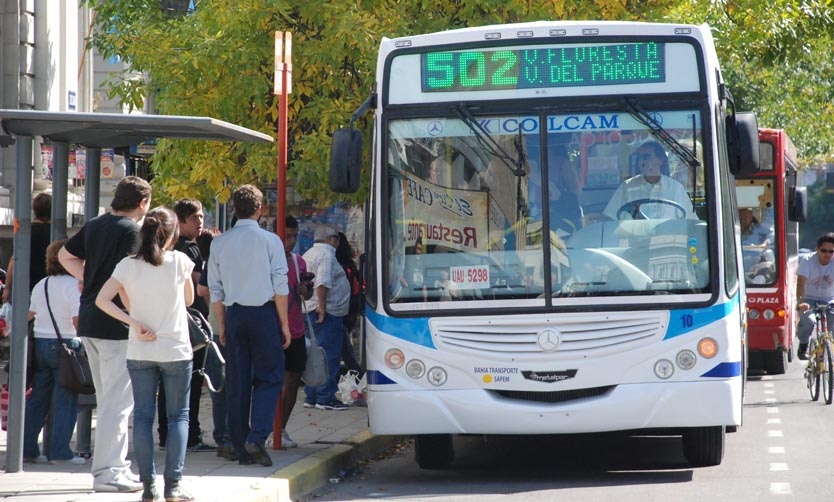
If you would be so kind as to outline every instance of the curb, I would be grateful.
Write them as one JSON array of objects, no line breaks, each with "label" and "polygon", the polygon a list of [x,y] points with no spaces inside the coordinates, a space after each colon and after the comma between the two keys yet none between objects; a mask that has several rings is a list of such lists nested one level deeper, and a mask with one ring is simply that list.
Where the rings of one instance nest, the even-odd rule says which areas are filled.
[{"label": "curb", "polygon": [[402,436],[372,436],[369,431],[364,431],[340,443],[314,453],[285,468],[278,471],[265,480],[270,484],[275,483],[279,502],[293,502],[323,486],[328,483],[330,478],[338,477],[346,471],[352,468],[361,461],[368,459],[389,448],[402,440]]}]

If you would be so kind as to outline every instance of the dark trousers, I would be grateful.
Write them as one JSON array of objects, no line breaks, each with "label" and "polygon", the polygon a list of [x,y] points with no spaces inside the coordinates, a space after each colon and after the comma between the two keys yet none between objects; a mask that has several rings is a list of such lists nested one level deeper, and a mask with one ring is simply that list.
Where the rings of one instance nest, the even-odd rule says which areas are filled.
[{"label": "dark trousers", "polygon": [[[189,397],[189,420],[187,446],[193,446],[201,441],[202,435],[199,419],[199,410],[204,378],[202,375],[196,372],[192,372],[191,379],[191,385]],[[168,424],[166,408],[166,400],[164,387],[161,378],[158,392],[157,407],[159,445],[165,445],[168,428]],[[193,353],[193,369],[201,368],[203,359],[205,355],[206,348],[203,348]]]},{"label": "dark trousers", "polygon": [[239,454],[244,455],[244,442],[250,442],[263,445],[267,437],[272,431],[277,402],[283,385],[285,364],[280,324],[274,303],[268,302],[262,306],[251,307],[234,304],[227,308],[226,315],[226,390],[228,422],[232,443]]}]

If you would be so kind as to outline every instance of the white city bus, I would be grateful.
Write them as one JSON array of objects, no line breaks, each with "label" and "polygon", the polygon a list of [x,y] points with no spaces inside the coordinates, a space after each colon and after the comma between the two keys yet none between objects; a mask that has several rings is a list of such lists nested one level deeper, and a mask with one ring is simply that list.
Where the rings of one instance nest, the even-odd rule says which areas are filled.
[{"label": "white city bus", "polygon": [[[560,434],[617,431],[682,435],[684,455],[692,465],[716,465],[723,459],[725,432],[741,425],[746,321],[733,175],[758,170],[757,126],[753,114],[737,113],[723,79],[708,26],[582,21],[499,25],[383,40],[379,52],[376,89],[344,129],[334,133],[330,181],[333,191],[347,192],[358,189],[362,139],[353,122],[374,108],[365,267],[366,303],[364,332],[370,429],[373,434],[406,434],[416,437],[416,459],[422,468],[443,468],[454,460],[454,434]],[[620,196],[614,192],[629,178]]]}]

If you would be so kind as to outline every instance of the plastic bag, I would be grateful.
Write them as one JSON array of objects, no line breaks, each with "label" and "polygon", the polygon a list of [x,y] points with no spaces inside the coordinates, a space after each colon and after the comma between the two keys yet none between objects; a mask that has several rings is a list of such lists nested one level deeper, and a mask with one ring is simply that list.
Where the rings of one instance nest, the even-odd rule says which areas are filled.
[{"label": "plastic bag", "polygon": [[328,376],[328,367],[326,354],[323,347],[319,345],[309,317],[305,316],[307,322],[309,346],[305,368],[301,377],[305,384],[312,387],[317,387],[326,383]]},{"label": "plastic bag", "polygon": [[340,399],[344,404],[352,406],[363,405],[365,404],[365,393],[360,383],[359,373],[354,370],[349,370],[346,374],[342,375],[338,384],[338,388],[340,395]]}]

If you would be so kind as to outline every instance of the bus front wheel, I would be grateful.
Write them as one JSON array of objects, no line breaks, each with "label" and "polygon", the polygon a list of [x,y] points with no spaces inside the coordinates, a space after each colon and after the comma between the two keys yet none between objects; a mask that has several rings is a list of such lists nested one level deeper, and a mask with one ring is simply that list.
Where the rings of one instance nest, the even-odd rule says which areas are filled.
[{"label": "bus front wheel", "polygon": [[418,465],[421,469],[443,469],[449,467],[455,457],[453,446],[452,435],[446,434],[434,434],[432,435],[422,435],[416,436],[415,443],[415,458]]},{"label": "bus front wheel", "polygon": [[722,426],[712,426],[687,429],[682,433],[683,450],[684,456],[691,466],[696,467],[701,467],[719,465],[723,458],[725,439],[725,428]]}]

